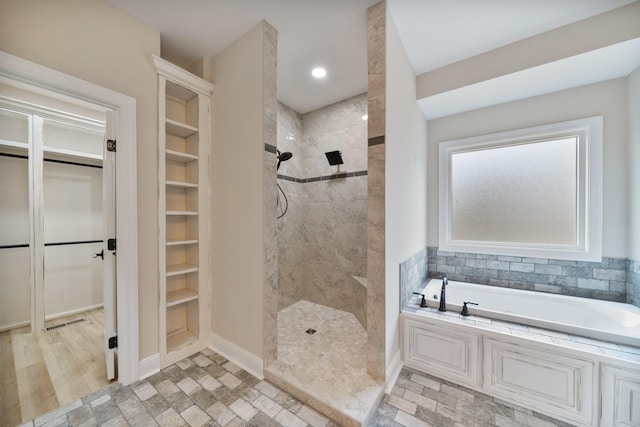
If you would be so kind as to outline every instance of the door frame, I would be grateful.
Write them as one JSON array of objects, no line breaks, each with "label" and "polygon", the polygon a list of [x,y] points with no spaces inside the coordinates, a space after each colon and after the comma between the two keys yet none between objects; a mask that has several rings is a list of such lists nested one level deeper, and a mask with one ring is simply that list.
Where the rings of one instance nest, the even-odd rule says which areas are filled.
[{"label": "door frame", "polygon": [[139,380],[139,341],[138,278],[137,181],[136,99],[128,96],[4,52],[0,50],[0,75],[55,93],[103,106],[114,111],[115,126],[118,132],[118,145],[116,153],[116,231],[118,258],[116,270],[116,297],[118,336],[118,381],[125,386]]}]

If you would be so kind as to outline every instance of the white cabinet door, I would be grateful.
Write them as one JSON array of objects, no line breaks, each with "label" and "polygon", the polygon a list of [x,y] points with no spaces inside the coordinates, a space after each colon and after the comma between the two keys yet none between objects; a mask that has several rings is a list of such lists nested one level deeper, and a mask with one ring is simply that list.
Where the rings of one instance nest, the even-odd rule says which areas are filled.
[{"label": "white cabinet door", "polygon": [[478,335],[463,332],[456,329],[438,326],[430,323],[420,322],[404,318],[404,363],[409,366],[454,382],[474,386],[479,386],[478,371]]},{"label": "white cabinet door", "polygon": [[606,427],[614,426],[617,427],[625,427],[640,426],[640,369],[632,369],[628,367],[616,366],[603,363],[601,368],[602,376],[602,384],[601,388],[602,402],[601,426]]},{"label": "white cabinet door", "polygon": [[594,362],[577,358],[577,357],[512,343],[508,343],[485,337],[484,342],[484,390],[492,395],[519,403],[526,407],[535,408],[561,419],[568,419],[583,425],[592,425],[593,413]]}]

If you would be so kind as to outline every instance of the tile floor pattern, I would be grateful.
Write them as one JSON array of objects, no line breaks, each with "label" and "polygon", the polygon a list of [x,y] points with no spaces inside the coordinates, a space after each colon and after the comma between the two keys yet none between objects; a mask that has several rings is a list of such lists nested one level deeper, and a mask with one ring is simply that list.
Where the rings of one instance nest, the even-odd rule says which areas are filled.
[{"label": "tile floor pattern", "polygon": [[[336,427],[335,423],[268,382],[259,380],[211,350],[206,350],[177,363],[146,379],[125,387],[115,383],[24,425],[27,426],[165,426],[220,426],[227,427],[244,426],[267,427],[273,426]],[[569,425],[446,382],[404,368],[390,395],[386,395],[378,408],[371,425],[380,426],[488,427],[493,426],[503,427],[522,426],[548,427]]]}]

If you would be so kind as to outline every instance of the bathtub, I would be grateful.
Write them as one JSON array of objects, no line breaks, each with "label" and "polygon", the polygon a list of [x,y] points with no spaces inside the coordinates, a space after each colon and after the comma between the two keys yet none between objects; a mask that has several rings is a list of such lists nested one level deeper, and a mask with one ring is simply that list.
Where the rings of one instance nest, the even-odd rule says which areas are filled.
[{"label": "bathtub", "polygon": [[[463,301],[478,303],[478,306],[468,305],[469,313],[472,315],[518,323],[606,341],[640,347],[640,308],[628,304],[561,295],[452,281],[449,281],[446,291],[447,310],[461,312]],[[426,297],[428,306],[437,308],[439,304],[442,279],[431,279],[422,292]]]}]

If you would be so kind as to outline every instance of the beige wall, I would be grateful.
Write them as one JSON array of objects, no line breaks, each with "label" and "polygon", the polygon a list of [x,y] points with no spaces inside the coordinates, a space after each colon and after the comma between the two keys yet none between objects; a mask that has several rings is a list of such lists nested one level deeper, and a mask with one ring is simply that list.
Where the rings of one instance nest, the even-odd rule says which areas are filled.
[{"label": "beige wall", "polygon": [[472,111],[429,121],[428,125],[429,139],[428,146],[429,170],[429,219],[428,226],[429,246],[438,246],[438,143],[444,141],[576,119],[604,115],[604,167],[603,256],[612,257],[626,257],[628,232],[627,225],[627,172],[626,147],[627,131],[626,78],[613,80]]},{"label": "beige wall", "polygon": [[425,248],[427,241],[427,181],[426,171],[427,151],[426,146],[427,136],[426,122],[416,102],[415,75],[390,13],[387,9],[386,38],[386,91],[385,212],[386,223],[385,228],[385,262],[386,360],[387,370],[400,345],[399,336],[399,264],[417,252]]},{"label": "beige wall", "polygon": [[0,49],[12,54],[135,98],[137,102],[138,206],[140,333],[140,346],[139,355],[141,359],[158,352],[157,236],[157,78],[150,58],[151,54],[160,55],[160,35],[158,31],[127,15],[104,0],[22,0],[0,2]]},{"label": "beige wall", "polygon": [[629,124],[627,161],[628,171],[629,217],[629,258],[636,260],[640,260],[640,169],[639,165],[640,157],[640,68],[638,68],[627,78],[628,88],[628,124]]},{"label": "beige wall", "polygon": [[443,67],[420,75],[417,79],[417,90],[419,99],[515,72],[631,39],[640,37],[640,2],[635,2],[626,6],[550,31],[493,50]]},{"label": "beige wall", "polygon": [[263,103],[264,83],[263,79],[264,23],[261,23],[229,46],[211,60],[211,79],[215,86],[212,101],[212,206],[213,228],[212,269],[212,332],[259,357],[263,355],[262,326],[263,304],[264,240],[263,213],[264,209],[263,186],[264,145],[263,126],[264,107]]}]

